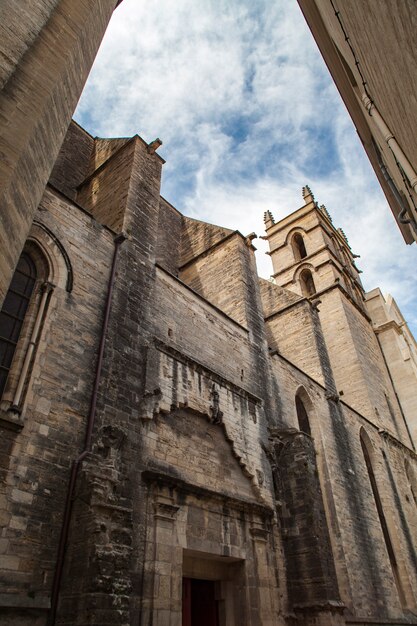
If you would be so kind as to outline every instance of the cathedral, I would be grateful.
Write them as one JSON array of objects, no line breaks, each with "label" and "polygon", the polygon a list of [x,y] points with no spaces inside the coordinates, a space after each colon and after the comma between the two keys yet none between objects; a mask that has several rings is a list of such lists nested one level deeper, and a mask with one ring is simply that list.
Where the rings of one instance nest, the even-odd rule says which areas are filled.
[{"label": "cathedral", "polygon": [[376,289],[364,292],[355,258],[345,235],[306,185],[300,194],[300,207],[277,222],[269,210],[265,215],[265,234],[274,271],[270,281],[258,277],[254,253],[257,237],[186,217],[159,194],[164,160],[158,155],[159,139],[148,144],[140,137],[107,139],[93,137],[70,118],[116,1],[35,0],[32,7],[7,9],[0,65],[0,121],[2,126],[0,176],[0,404],[1,452],[0,623],[9,626],[383,626],[417,623],[417,345],[394,301]]}]

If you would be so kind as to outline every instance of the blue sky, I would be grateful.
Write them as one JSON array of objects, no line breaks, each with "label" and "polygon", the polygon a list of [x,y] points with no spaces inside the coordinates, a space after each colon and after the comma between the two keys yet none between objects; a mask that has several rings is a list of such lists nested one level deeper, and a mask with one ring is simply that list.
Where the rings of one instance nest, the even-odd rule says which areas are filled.
[{"label": "blue sky", "polygon": [[[159,153],[167,160],[163,173],[162,194],[181,211],[190,216],[240,230],[245,235],[251,232],[263,235],[263,212],[270,209],[277,220],[302,205],[301,189],[306,183],[311,187],[319,204],[326,204],[335,224],[343,228],[355,253],[362,256],[358,261],[365,289],[369,290],[377,286],[394,296],[413,330],[417,334],[417,296],[415,288],[416,246],[405,245],[347,114],[302,16],[296,0],[194,0],[124,0],[115,12],[76,112],[75,119],[93,135],[113,137],[140,134],[147,142],[159,137],[164,141]],[[268,278],[272,270],[264,241],[255,241],[259,274]]]}]

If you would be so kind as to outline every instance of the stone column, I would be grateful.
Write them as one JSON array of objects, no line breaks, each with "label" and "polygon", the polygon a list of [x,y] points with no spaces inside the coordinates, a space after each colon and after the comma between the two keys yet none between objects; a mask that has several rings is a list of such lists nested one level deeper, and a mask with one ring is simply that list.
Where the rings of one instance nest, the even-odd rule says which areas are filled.
[{"label": "stone column", "polygon": [[274,432],[272,437],[275,460],[275,483],[277,500],[280,504],[278,508],[285,557],[289,606],[296,616],[300,626],[313,626],[339,624],[344,623],[343,612],[345,607],[340,597],[332,549],[318,474],[314,442],[310,436],[302,432],[281,430]]}]

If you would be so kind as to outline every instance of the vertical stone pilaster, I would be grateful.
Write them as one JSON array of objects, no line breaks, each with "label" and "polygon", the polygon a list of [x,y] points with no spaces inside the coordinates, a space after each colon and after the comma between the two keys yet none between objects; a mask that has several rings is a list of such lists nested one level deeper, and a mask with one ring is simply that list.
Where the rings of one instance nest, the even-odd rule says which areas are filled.
[{"label": "vertical stone pilaster", "polygon": [[257,611],[252,616],[253,624],[259,624],[263,626],[272,626],[277,623],[278,615],[278,591],[273,584],[273,565],[269,560],[276,557],[270,547],[270,532],[262,521],[258,520],[252,522],[250,529],[250,534],[252,541],[252,547],[256,566],[257,578],[258,603]]},{"label": "vertical stone pilaster", "polygon": [[182,551],[177,547],[175,535],[176,517],[179,507],[171,496],[164,494],[157,494],[154,503],[154,548],[155,560],[153,564],[154,570],[151,612],[152,616],[152,623],[162,626],[181,626],[182,607],[181,602],[182,580],[182,563],[179,557]]}]

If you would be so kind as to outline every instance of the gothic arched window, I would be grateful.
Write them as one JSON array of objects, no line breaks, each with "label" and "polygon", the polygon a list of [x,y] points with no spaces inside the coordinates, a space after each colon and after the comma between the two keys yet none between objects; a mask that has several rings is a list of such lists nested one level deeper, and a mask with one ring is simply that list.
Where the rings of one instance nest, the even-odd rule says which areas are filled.
[{"label": "gothic arched window", "polygon": [[297,416],[299,427],[302,432],[306,433],[311,436],[311,431],[308,414],[304,404],[302,400],[297,393],[295,400]]},{"label": "gothic arched window", "polygon": [[310,270],[306,269],[301,272],[300,279],[302,291],[303,295],[307,297],[313,296],[316,292],[316,290],[312,274]]},{"label": "gothic arched window", "polygon": [[0,399],[4,390],[26,314],[37,276],[36,266],[28,254],[23,252],[20,258],[2,307],[0,314]]},{"label": "gothic arched window", "polygon": [[2,418],[22,426],[21,417],[27,392],[29,387],[37,350],[42,333],[50,300],[54,285],[49,281],[52,275],[50,260],[39,243],[29,238],[21,255],[0,313],[0,407]]},{"label": "gothic arched window", "polygon": [[306,257],[307,253],[303,237],[300,233],[295,233],[292,240],[292,245],[294,253],[295,258],[296,260],[300,260]]}]

